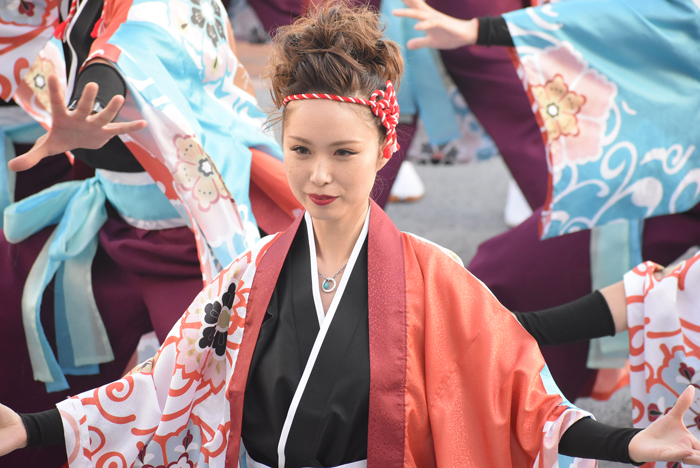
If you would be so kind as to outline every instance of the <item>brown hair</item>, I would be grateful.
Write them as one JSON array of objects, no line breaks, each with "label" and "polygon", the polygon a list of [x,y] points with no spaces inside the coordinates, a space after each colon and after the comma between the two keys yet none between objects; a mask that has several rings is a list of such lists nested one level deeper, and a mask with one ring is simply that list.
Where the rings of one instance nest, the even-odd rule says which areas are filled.
[{"label": "brown hair", "polygon": [[[289,95],[305,93],[323,93],[368,99],[374,90],[385,90],[387,79],[398,89],[403,71],[403,62],[398,44],[383,38],[383,29],[378,13],[365,6],[350,6],[347,0],[327,0],[324,4],[313,10],[290,25],[279,28],[273,39],[269,65],[263,70],[263,78],[269,80],[273,102],[278,109],[283,108],[283,99]],[[378,125],[383,136],[384,128],[377,118]],[[279,114],[272,122],[278,121],[283,117]]]}]

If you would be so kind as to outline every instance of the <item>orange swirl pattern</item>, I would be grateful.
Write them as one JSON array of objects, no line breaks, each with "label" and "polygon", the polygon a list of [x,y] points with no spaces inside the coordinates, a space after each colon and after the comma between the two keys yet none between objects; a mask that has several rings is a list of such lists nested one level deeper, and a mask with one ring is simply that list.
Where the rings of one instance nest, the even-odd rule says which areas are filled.
[{"label": "orange swirl pattern", "polygon": [[[630,341],[630,380],[633,409],[633,422],[636,427],[645,427],[672,408],[680,394],[690,385],[700,390],[700,299],[700,255],[696,256],[682,263],[660,281],[652,274],[662,268],[651,262],[643,263],[625,275],[624,282],[627,299],[627,310]],[[700,399],[696,397],[690,409],[684,416],[683,421],[693,435],[700,436]],[[666,467],[661,462],[656,467]]]},{"label": "orange swirl pattern", "polygon": [[[77,396],[59,404],[64,420],[76,430],[66,438],[67,448],[72,458],[71,466],[118,468],[131,466],[139,459],[143,465],[160,466],[182,463],[197,467],[199,459],[210,465],[223,466],[230,425],[226,399],[226,387],[235,365],[243,332],[248,297],[256,263],[272,242],[273,238],[258,243],[255,248],[243,254],[222,271],[195,299],[166,339],[151,365],[138,367],[123,379]],[[202,347],[203,330],[207,326],[205,306],[215,301],[223,302],[223,296],[232,284],[236,286],[228,324],[225,354],[219,357],[210,346]]]}]

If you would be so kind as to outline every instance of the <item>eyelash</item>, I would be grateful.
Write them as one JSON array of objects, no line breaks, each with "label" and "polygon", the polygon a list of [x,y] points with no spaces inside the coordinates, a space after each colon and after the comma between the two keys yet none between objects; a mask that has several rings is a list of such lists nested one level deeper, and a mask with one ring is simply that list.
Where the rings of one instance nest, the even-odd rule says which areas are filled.
[{"label": "eyelash", "polygon": [[[357,152],[355,152],[345,149],[340,149],[336,151],[336,154],[342,157],[346,157],[351,156],[357,154]],[[291,151],[296,152],[300,154],[308,154],[310,153],[308,149],[302,146],[296,146],[291,148]]]}]

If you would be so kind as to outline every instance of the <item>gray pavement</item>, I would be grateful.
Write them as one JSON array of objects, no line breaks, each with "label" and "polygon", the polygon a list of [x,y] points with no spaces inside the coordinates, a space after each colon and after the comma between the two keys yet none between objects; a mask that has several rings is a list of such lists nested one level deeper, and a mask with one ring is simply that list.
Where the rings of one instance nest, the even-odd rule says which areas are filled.
[{"label": "gray pavement", "polygon": [[409,203],[392,203],[387,205],[386,211],[400,230],[416,234],[451,250],[460,256],[466,265],[473,257],[479,244],[483,241],[507,230],[503,215],[508,183],[508,171],[500,158],[494,158],[490,160],[452,166],[416,165],[417,170],[426,187],[426,194],[420,201]]}]

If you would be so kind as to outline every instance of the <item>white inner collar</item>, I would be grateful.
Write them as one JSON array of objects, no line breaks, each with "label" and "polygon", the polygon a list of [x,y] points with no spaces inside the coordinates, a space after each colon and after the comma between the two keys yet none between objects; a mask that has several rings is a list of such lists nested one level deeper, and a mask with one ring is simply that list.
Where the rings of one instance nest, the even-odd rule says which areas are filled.
[{"label": "white inner collar", "polygon": [[319,274],[317,262],[315,240],[312,220],[308,212],[304,214],[307,229],[309,244],[311,267],[312,285],[314,302],[320,327],[322,327],[327,317],[332,317],[334,314],[345,290],[347,283],[368,233],[370,209],[368,209],[364,224],[356,242],[342,276],[338,283],[335,295],[329,307],[327,315],[324,311],[320,294]]},{"label": "white inner collar", "polygon": [[368,210],[363,227],[353,249],[344,273],[338,284],[334,297],[328,309],[328,313],[324,314],[319,288],[319,276],[317,266],[315,241],[312,220],[307,211],[305,215],[309,243],[313,296],[320,328],[309,357],[287,413],[278,445],[278,468],[285,468],[285,450],[291,427],[300,402],[321,348],[324,341],[357,259],[368,234],[370,210]]}]

